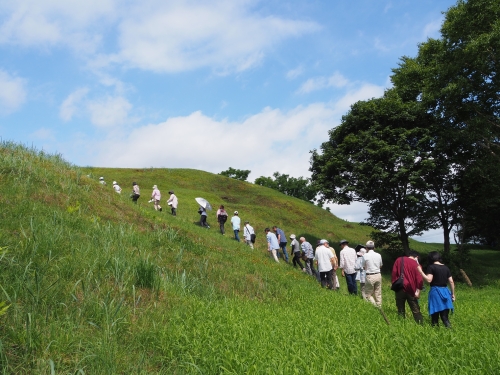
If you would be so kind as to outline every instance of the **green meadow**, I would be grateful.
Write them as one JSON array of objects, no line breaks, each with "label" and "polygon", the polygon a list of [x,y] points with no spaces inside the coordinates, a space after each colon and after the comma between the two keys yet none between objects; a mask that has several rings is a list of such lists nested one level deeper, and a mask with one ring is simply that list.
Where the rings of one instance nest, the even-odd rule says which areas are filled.
[{"label": "green meadow", "polygon": [[[474,285],[470,287],[457,278],[455,312],[451,316],[452,329],[432,328],[427,313],[427,288],[419,301],[426,320],[423,326],[416,326],[407,308],[407,320],[398,317],[390,282],[391,262],[384,263],[383,309],[390,324],[386,323],[379,311],[358,297],[349,296],[339,270],[340,292],[323,290],[313,278],[283,262],[277,264],[267,255],[264,231],[265,226],[279,225],[289,235],[305,236],[312,244],[321,237],[330,240],[338,254],[338,241],[344,237],[354,244],[367,242],[372,228],[342,220],[319,207],[266,188],[201,171],[184,169],[110,169],[72,166],[57,155],[50,155],[15,144],[3,142],[0,146],[0,367],[3,374],[494,374],[500,372],[500,252],[486,249],[471,249],[471,259],[464,268]],[[219,234],[214,211],[209,212],[208,222],[212,229],[201,229],[194,197],[205,197],[215,208],[224,203],[228,212],[239,210],[242,221],[249,220],[258,234],[255,250],[233,240],[229,222],[226,237]],[[156,212],[148,202],[154,183],[162,190],[164,212]],[[179,198],[178,217],[171,216],[165,201],[171,188]],[[138,205],[132,204],[129,197],[133,180],[142,188]],[[424,253],[440,249],[440,245],[412,242],[412,247]],[[110,185],[115,179],[124,190],[121,195],[115,193]],[[97,181],[103,175],[108,185],[102,187]]]}]

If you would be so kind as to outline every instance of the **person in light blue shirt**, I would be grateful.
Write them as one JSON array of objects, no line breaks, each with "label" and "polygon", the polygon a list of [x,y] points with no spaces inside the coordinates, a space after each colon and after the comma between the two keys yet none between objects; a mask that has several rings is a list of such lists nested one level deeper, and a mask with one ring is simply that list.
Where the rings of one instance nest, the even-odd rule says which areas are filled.
[{"label": "person in light blue shirt", "polygon": [[279,245],[278,240],[275,234],[271,232],[270,228],[266,228],[265,230],[268,247],[268,250],[273,257],[275,261],[279,263],[279,260],[277,256],[277,252],[279,249]]},{"label": "person in light blue shirt", "polygon": [[[282,249],[285,259],[287,263],[289,262],[289,258],[288,253],[286,247],[287,243],[287,239],[285,234],[284,231],[276,226],[273,226],[273,230],[275,233],[279,243],[279,247]],[[279,250],[278,251],[278,257],[280,257]]]},{"label": "person in light blue shirt", "polygon": [[239,215],[238,211],[234,211],[234,215],[231,220],[231,223],[233,228],[235,239],[236,240],[239,242],[240,242],[239,233],[241,220],[238,215]]}]

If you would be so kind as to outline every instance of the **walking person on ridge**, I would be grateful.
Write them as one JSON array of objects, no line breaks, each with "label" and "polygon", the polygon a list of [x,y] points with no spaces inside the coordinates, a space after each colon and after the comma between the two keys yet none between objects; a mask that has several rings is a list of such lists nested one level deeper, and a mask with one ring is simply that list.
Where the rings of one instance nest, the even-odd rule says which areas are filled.
[{"label": "walking person on ridge", "polygon": [[238,215],[239,215],[238,211],[234,211],[234,215],[231,220],[232,226],[234,232],[234,236],[236,241],[240,242],[239,233],[241,220]]},{"label": "walking person on ridge", "polygon": [[367,241],[366,246],[367,253],[363,256],[362,265],[366,272],[365,299],[370,302],[378,308],[382,308],[382,285],[381,268],[383,264],[381,255],[374,251],[374,241]]},{"label": "walking person on ridge", "polygon": [[130,196],[135,205],[136,203],[137,205],[137,201],[140,197],[140,189],[136,182],[133,182],[133,190],[131,196]]},{"label": "walking person on ridge", "polygon": [[254,228],[250,225],[249,221],[245,221],[244,230],[244,236],[246,244],[252,249],[254,249],[254,245],[253,244],[255,240],[255,233]]},{"label": "walking person on ridge", "polygon": [[341,250],[339,255],[340,261],[339,268],[343,269],[342,270],[342,277],[345,277],[349,294],[357,295],[356,271],[355,267],[357,256],[356,251],[348,246],[348,240],[341,240],[340,243]]},{"label": "walking person on ridge", "polygon": [[301,257],[301,247],[299,241],[297,241],[295,234],[290,234],[290,239],[292,240],[291,245],[291,251],[293,255],[293,260],[292,258],[294,269],[298,264],[299,266],[303,272],[306,272],[306,270],[300,259]]},{"label": "walking person on ridge", "polygon": [[176,210],[178,206],[178,200],[173,190],[170,190],[169,192],[170,196],[167,202],[168,205],[171,206],[171,212],[173,216],[176,216]]},{"label": "walking person on ridge", "polygon": [[157,187],[157,185],[155,185],[154,184],[151,198],[152,198],[154,205],[154,209],[161,212],[162,211],[162,207],[160,205],[161,195],[160,191]]},{"label": "walking person on ridge", "polygon": [[224,227],[228,217],[228,215],[224,208],[224,205],[220,205],[219,209],[218,209],[216,214],[218,223],[219,223],[220,231],[222,235],[225,235],[225,229]]}]

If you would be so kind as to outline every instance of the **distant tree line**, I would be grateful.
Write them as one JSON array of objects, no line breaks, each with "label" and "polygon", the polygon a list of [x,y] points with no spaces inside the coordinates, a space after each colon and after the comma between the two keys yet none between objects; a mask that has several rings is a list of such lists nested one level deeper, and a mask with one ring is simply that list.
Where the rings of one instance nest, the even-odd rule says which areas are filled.
[{"label": "distant tree line", "polygon": [[318,188],[320,200],[346,204],[355,201],[367,202],[369,209],[368,224],[398,237],[405,252],[409,250],[408,238],[434,228],[443,228],[445,253],[450,253],[450,236],[454,235],[459,243],[477,242],[491,246],[500,246],[500,77],[497,73],[500,62],[500,2],[487,0],[460,1],[446,12],[440,39],[430,39],[419,45],[417,57],[402,57],[391,78],[394,87],[385,92],[384,97],[355,103],[343,118],[340,125],[330,131],[328,141],[321,144],[320,149],[312,151],[311,163],[312,181]]}]

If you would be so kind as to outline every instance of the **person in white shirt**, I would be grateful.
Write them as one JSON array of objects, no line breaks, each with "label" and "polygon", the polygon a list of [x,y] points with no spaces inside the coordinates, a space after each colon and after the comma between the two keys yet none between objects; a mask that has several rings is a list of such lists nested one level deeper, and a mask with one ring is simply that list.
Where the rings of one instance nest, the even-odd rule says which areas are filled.
[{"label": "person in white shirt", "polygon": [[361,296],[364,300],[365,290],[366,276],[366,272],[363,267],[362,264],[364,254],[365,255],[366,251],[364,247],[361,247],[357,253],[358,258],[357,258],[355,266],[357,272],[356,275],[356,281],[360,281],[360,286]]},{"label": "person in white shirt", "polygon": [[178,206],[178,200],[172,189],[171,191],[170,189],[169,194],[171,194],[167,202],[168,205],[171,206],[171,212],[173,216],[176,216],[176,210]]},{"label": "person in white shirt", "polygon": [[381,268],[383,264],[381,255],[374,251],[374,241],[368,241],[365,246],[367,251],[367,253],[363,256],[362,265],[366,272],[365,299],[377,307],[382,307],[382,285]]},{"label": "person in white shirt", "polygon": [[326,285],[328,289],[334,290],[332,278],[336,258],[330,249],[327,240],[323,239],[320,242],[320,246],[316,248],[316,251],[314,259],[316,262],[320,274],[321,284],[323,288]]},{"label": "person in white shirt", "polygon": [[104,182],[104,177],[100,177],[99,179],[99,183],[105,186],[106,185],[107,185],[105,181]]},{"label": "person in white shirt", "polygon": [[136,204],[137,204],[137,201],[140,197],[140,189],[136,182],[133,182],[133,190],[131,196],[132,201]]},{"label": "person in white shirt", "polygon": [[341,240],[340,243],[341,250],[339,256],[339,266],[342,270],[342,277],[345,277],[349,294],[357,295],[357,291],[356,274],[355,265],[357,257],[356,251],[348,246],[348,240]]},{"label": "person in white shirt", "polygon": [[255,240],[255,232],[252,226],[251,227],[249,221],[245,221],[244,230],[244,236],[246,244],[252,248],[250,249],[254,249],[253,243],[252,240],[252,233],[254,236],[254,242]]},{"label": "person in white shirt", "polygon": [[122,189],[121,188],[117,183],[116,181],[113,181],[113,189],[114,189],[116,193],[121,194]]},{"label": "person in white shirt", "polygon": [[155,210],[159,210],[160,212],[162,211],[162,207],[160,206],[161,194],[158,188],[157,189],[157,185],[154,185],[153,188],[152,195],[151,197],[154,203],[154,206]]}]

